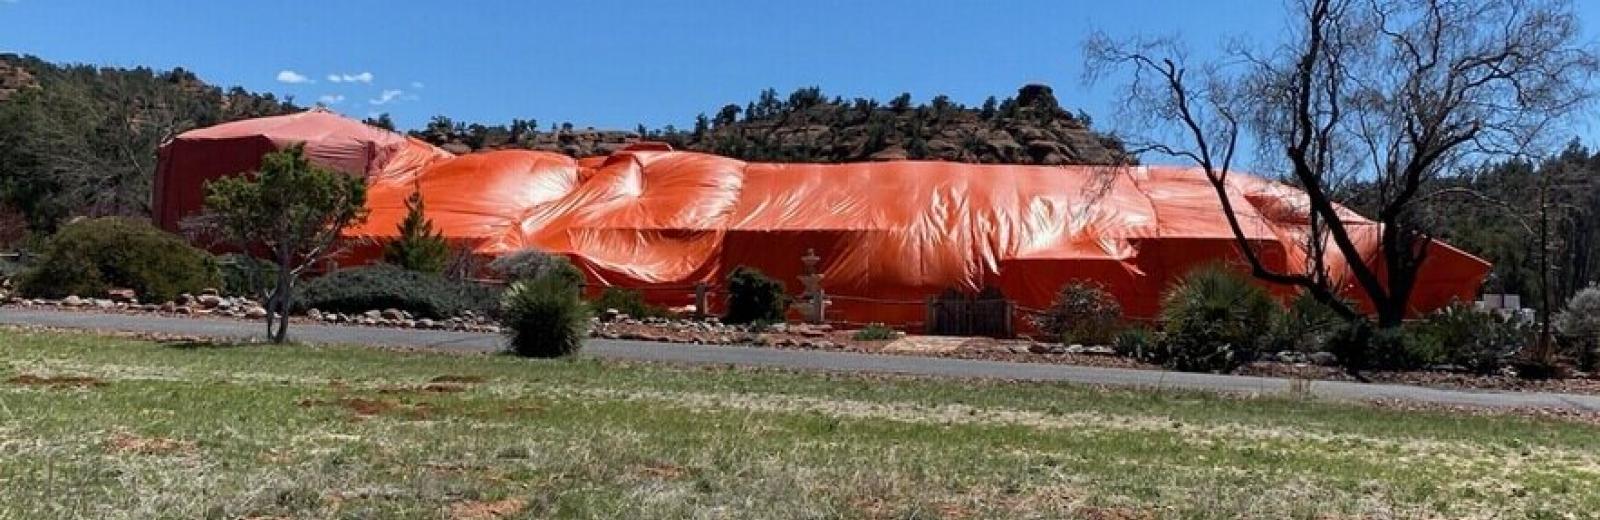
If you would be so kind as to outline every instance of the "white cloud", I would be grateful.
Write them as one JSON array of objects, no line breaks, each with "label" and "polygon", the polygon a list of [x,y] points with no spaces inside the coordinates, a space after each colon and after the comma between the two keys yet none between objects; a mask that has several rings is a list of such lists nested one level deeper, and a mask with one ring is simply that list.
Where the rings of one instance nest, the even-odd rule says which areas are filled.
[{"label": "white cloud", "polygon": [[414,81],[410,83],[411,88],[416,89],[422,89],[424,88],[424,84],[418,81]]},{"label": "white cloud", "polygon": [[355,74],[329,74],[325,77],[331,82],[338,83],[360,83],[369,84],[374,80],[374,75],[370,72],[363,72]]},{"label": "white cloud", "polygon": [[404,93],[402,90],[394,89],[386,89],[381,92],[378,98],[370,99],[369,103],[373,105],[383,105],[391,102],[400,97]]},{"label": "white cloud", "polygon": [[277,81],[290,84],[295,84],[314,83],[315,81],[295,71],[286,69],[278,72],[276,79]]},{"label": "white cloud", "polygon": [[318,98],[318,103],[329,106],[336,105],[341,103],[347,98],[341,94],[325,94]]}]

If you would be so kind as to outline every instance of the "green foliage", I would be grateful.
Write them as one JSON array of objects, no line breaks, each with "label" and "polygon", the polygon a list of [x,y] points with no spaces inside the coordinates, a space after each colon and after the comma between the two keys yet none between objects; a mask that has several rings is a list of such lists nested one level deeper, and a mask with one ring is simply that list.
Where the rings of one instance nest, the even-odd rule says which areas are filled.
[{"label": "green foliage", "polygon": [[501,322],[509,337],[510,351],[520,356],[550,358],[573,354],[581,349],[588,325],[589,309],[580,298],[578,288],[559,276],[549,275],[515,282],[505,295],[502,305]]},{"label": "green foliage", "polygon": [[225,294],[239,296],[260,297],[270,292],[277,276],[277,268],[275,264],[252,256],[234,253],[221,255],[218,261],[222,278],[222,289]]},{"label": "green foliage", "polygon": [[742,324],[760,321],[769,322],[784,322],[788,299],[783,283],[766,276],[759,270],[744,266],[738,266],[727,277],[728,305],[724,321],[731,324]]},{"label": "green foliage", "polygon": [[[365,217],[366,185],[364,179],[313,166],[305,158],[303,144],[296,144],[284,150],[267,154],[263,157],[259,171],[252,174],[215,179],[206,184],[205,212],[188,223],[233,244],[237,249],[245,251],[264,251],[276,266],[280,277],[266,296],[268,332],[273,342],[282,342],[286,337],[288,310],[291,306],[295,280],[304,269],[333,256],[341,230]],[[280,316],[274,325],[273,314]]]},{"label": "green foliage", "polygon": [[1155,355],[1155,351],[1161,340],[1156,332],[1147,327],[1141,325],[1124,328],[1117,332],[1111,343],[1114,351],[1123,356],[1139,360],[1149,360]]},{"label": "green foliage", "polygon": [[1443,362],[1461,367],[1471,372],[1482,374],[1493,373],[1506,365],[1514,355],[1533,342],[1535,333],[1529,325],[1509,317],[1503,317],[1498,314],[1479,310],[1468,304],[1457,303],[1430,314],[1415,326],[1418,334],[1429,337],[1442,348]]},{"label": "green foliage", "polygon": [[1600,357],[1600,287],[1592,285],[1579,291],[1565,303],[1565,308],[1556,318],[1553,323],[1561,336],[1563,347],[1563,353],[1578,360],[1581,367],[1591,371]]},{"label": "green foliage", "polygon": [[410,270],[432,273],[441,273],[450,259],[449,246],[441,233],[434,230],[432,220],[425,216],[424,202],[420,191],[414,191],[407,199],[407,215],[398,228],[399,237],[385,245],[383,256],[385,262]]},{"label": "green foliage", "polygon": [[498,290],[469,282],[457,282],[435,274],[412,271],[385,264],[367,266],[341,270],[306,282],[299,291],[295,302],[296,308],[301,310],[313,308],[324,311],[355,313],[392,308],[409,312],[418,317],[441,319],[457,316],[468,310],[480,314],[492,314],[498,311]]},{"label": "green foliage", "polygon": [[1224,266],[1213,264],[1197,268],[1186,275],[1167,291],[1162,301],[1162,320],[1164,324],[1164,338],[1151,360],[1181,371],[1228,372],[1253,359],[1259,350],[1259,338],[1279,309],[1266,291],[1241,274]]},{"label": "green foliage", "polygon": [[189,245],[179,237],[162,231],[142,221],[118,217],[80,220],[64,227],[48,240],[34,268],[25,273],[19,282],[19,291],[27,296],[56,298],[74,294],[89,297],[102,296],[107,289],[123,287],[135,290],[139,298],[148,301],[167,301],[184,292],[199,292],[202,288],[215,287],[221,282],[215,261],[210,254]]},{"label": "green foliage", "polygon": [[1377,328],[1369,321],[1364,319],[1343,324],[1335,328],[1326,341],[1326,349],[1335,355],[1340,364],[1350,370],[1414,370],[1444,362],[1447,357],[1443,347],[1435,336],[1420,333],[1414,326]]},{"label": "green foliage", "polygon": [[1115,336],[1121,324],[1122,313],[1120,305],[1113,296],[1098,283],[1091,281],[1072,281],[1061,288],[1051,306],[1035,319],[1035,326],[1047,336],[1059,338],[1065,344],[1085,344],[1102,345],[1110,343]]},{"label": "green foliage", "polygon": [[238,119],[291,112],[298,108],[269,94],[257,95],[238,88],[227,91],[206,85],[187,70],[156,71],[146,68],[126,69],[85,65],[57,66],[30,56],[0,54],[0,71],[10,67],[26,82],[0,105],[0,204],[17,209],[34,232],[49,233],[72,214],[143,216],[148,214],[158,146],[180,132]]},{"label": "green foliage", "polygon": [[873,323],[857,331],[852,336],[855,341],[885,341],[897,339],[899,335],[897,331],[880,323]]},{"label": "green foliage", "polygon": [[1344,325],[1345,321],[1329,306],[1319,301],[1308,292],[1302,292],[1292,300],[1284,312],[1275,313],[1264,340],[1264,348],[1273,351],[1294,351],[1308,353],[1325,350],[1327,339],[1335,330]]},{"label": "green foliage", "polygon": [[564,256],[552,255],[531,249],[526,249],[499,257],[489,263],[489,269],[508,282],[537,279],[548,275],[560,277],[572,285],[581,285],[584,281],[583,274]]},{"label": "green foliage", "polygon": [[[615,309],[619,312],[635,318],[663,317],[667,315],[665,308],[647,303],[639,291],[624,288],[608,287],[591,303],[591,307],[596,310]],[[562,276],[562,279],[570,280]]]}]

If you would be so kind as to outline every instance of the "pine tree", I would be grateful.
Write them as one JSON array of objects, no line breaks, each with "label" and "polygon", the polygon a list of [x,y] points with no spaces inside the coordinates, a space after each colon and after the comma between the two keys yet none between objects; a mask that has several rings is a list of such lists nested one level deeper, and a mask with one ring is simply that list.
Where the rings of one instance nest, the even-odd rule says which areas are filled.
[{"label": "pine tree", "polygon": [[411,271],[438,273],[443,271],[448,261],[449,248],[441,233],[433,229],[432,221],[425,216],[423,199],[419,189],[407,198],[407,215],[398,228],[400,237],[386,245],[384,251],[384,261]]}]

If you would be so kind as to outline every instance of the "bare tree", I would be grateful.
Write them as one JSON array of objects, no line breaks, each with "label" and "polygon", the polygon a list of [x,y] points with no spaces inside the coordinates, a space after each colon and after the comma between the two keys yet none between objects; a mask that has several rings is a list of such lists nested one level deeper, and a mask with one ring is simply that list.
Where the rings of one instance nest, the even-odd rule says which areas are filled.
[{"label": "bare tree", "polygon": [[[1593,51],[1577,43],[1579,32],[1570,4],[1557,0],[1291,0],[1289,37],[1278,45],[1260,48],[1231,43],[1217,61],[1191,66],[1181,42],[1171,38],[1115,40],[1099,33],[1086,40],[1087,80],[1098,81],[1119,70],[1132,72],[1125,93],[1126,121],[1171,134],[1142,136],[1131,141],[1134,150],[1192,161],[1214,187],[1239,248],[1257,278],[1301,287],[1348,319],[1365,319],[1337,295],[1343,273],[1330,272],[1330,252],[1348,259],[1348,274],[1373,305],[1379,327],[1393,327],[1403,319],[1432,238],[1417,212],[1436,176],[1467,158],[1527,154],[1547,144],[1550,128],[1567,120],[1592,99],[1588,81],[1598,67]],[[1302,272],[1266,265],[1257,247],[1248,240],[1229,195],[1242,142],[1254,138],[1262,157],[1288,172],[1287,180],[1304,191],[1310,223],[1305,242],[1309,263]],[[1376,197],[1375,226],[1356,220],[1333,200],[1345,184],[1354,180],[1372,184]],[[1376,233],[1378,258],[1369,263],[1357,244],[1365,233]]]}]

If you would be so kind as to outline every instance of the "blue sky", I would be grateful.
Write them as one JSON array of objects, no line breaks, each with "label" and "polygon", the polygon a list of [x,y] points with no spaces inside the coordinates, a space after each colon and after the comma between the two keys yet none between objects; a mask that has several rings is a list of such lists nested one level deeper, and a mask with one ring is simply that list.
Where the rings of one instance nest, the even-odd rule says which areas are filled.
[{"label": "blue sky", "polygon": [[[1224,38],[1274,39],[1281,34],[1283,8],[1278,0],[1153,1],[872,1],[815,0],[804,2],[720,1],[487,1],[439,3],[350,0],[254,2],[175,1],[0,0],[0,51],[34,54],[49,60],[121,66],[186,67],[211,83],[290,95],[304,105],[326,96],[335,110],[359,117],[389,111],[402,127],[417,127],[437,113],[459,120],[504,123],[513,118],[534,118],[547,129],[553,121],[608,128],[691,124],[695,114],[750,100],[768,86],[785,94],[797,87],[817,85],[830,95],[889,98],[903,91],[922,101],[942,93],[961,103],[978,104],[988,95],[1005,96],[1027,81],[1052,84],[1064,105],[1106,121],[1113,113],[1113,85],[1082,85],[1080,41],[1094,28],[1116,35],[1178,33],[1199,49],[1215,48]],[[1580,1],[1585,20],[1600,20],[1600,2]]]}]

